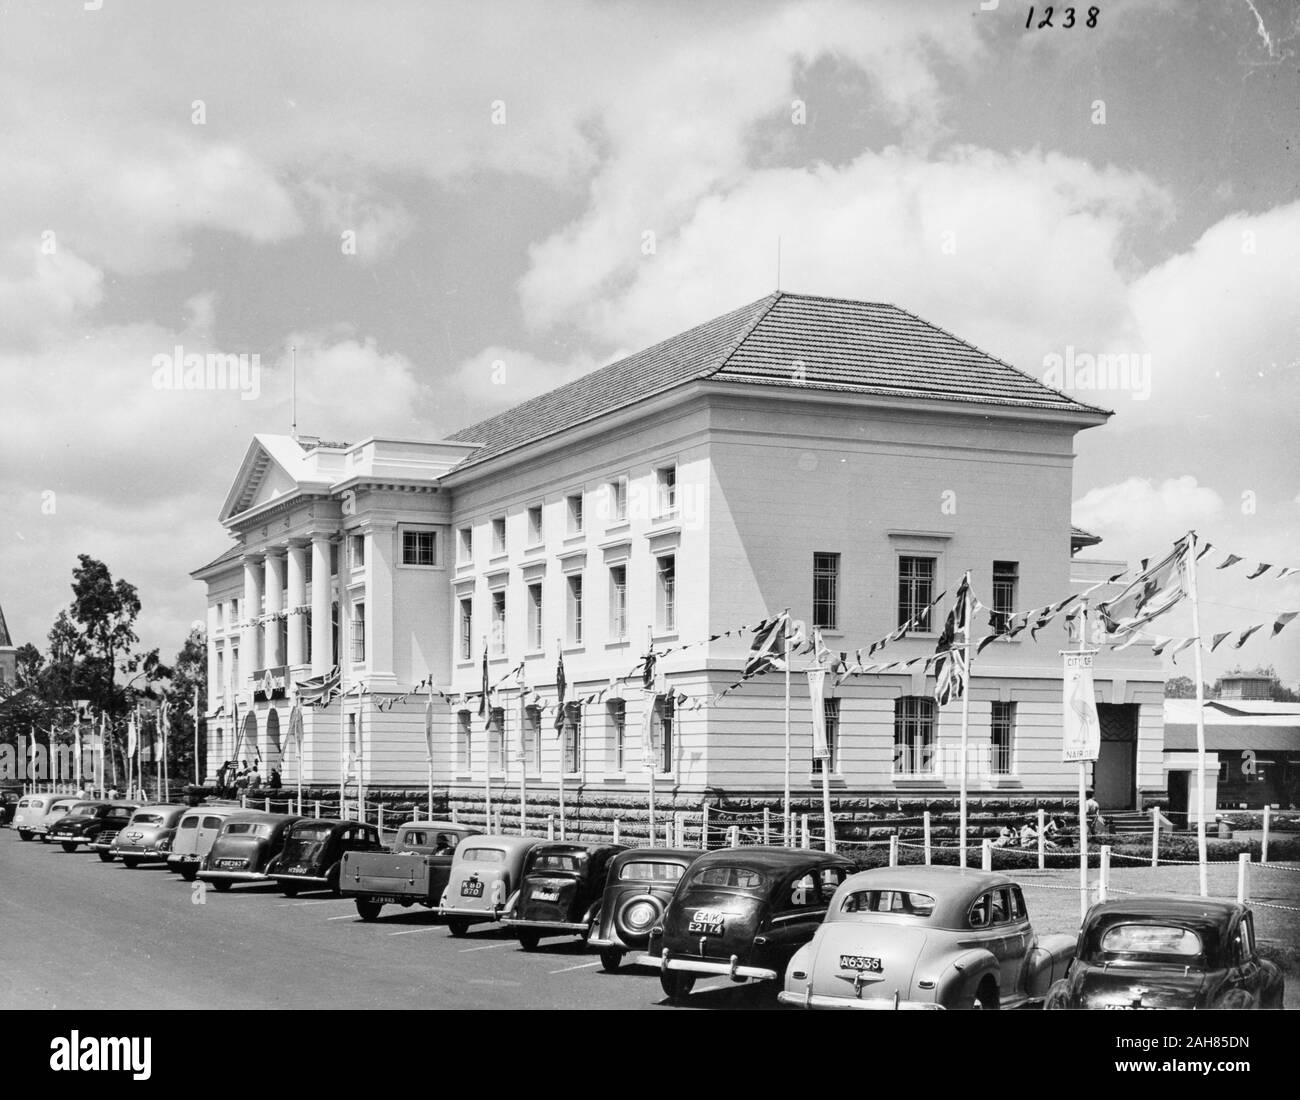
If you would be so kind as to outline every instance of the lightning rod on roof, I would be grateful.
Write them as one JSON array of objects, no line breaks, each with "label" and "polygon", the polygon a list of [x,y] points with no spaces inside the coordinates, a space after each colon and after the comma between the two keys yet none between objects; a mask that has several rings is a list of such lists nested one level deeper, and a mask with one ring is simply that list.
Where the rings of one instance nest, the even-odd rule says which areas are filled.
[{"label": "lightning rod on roof", "polygon": [[776,290],[780,291],[781,273],[781,237],[778,235],[777,242],[776,283]]},{"label": "lightning rod on roof", "polygon": [[296,346],[291,346],[291,436],[296,441],[298,440],[296,407]]}]

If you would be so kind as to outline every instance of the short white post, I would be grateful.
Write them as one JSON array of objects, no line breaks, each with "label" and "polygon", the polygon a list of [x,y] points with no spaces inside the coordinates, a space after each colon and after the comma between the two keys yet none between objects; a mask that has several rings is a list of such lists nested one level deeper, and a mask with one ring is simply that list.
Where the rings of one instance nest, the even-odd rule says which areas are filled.
[{"label": "short white post", "polygon": [[1045,830],[1046,825],[1044,808],[1040,806],[1037,811],[1037,852],[1038,866],[1040,870],[1045,868],[1046,839]]},{"label": "short white post", "polygon": [[555,838],[555,814],[548,814],[547,819],[547,839],[553,841]]},{"label": "short white post", "polygon": [[613,819],[612,842],[618,845],[621,841],[621,820],[617,817]]},{"label": "short white post", "polygon": [[321,805],[320,800],[315,800],[313,804],[313,816],[319,819],[321,816]]},{"label": "short white post", "polygon": [[1152,806],[1152,834],[1151,867],[1158,868],[1159,858],[1160,820],[1160,811],[1158,806]]},{"label": "short white post", "polygon": [[898,867],[898,857],[899,853],[898,846],[898,835],[896,833],[889,835],[889,867]]},{"label": "short white post", "polygon": [[709,820],[710,806],[705,801],[702,806],[701,841],[700,846],[702,850],[708,850]]},{"label": "short white post", "polygon": [[811,837],[809,827],[809,819],[808,814],[801,814],[802,846],[805,849],[811,849]]},{"label": "short white post", "polygon": [[1271,804],[1265,804],[1263,811],[1263,831],[1261,845],[1261,863],[1267,863],[1271,820]]},{"label": "short white post", "polygon": [[296,811],[299,817],[303,815],[303,804],[301,792],[299,792],[297,799],[297,807]]},{"label": "short white post", "polygon": [[992,843],[990,838],[984,837],[981,843],[982,861],[981,865],[983,870],[987,872],[992,870]]},{"label": "short white post", "polygon": [[1237,884],[1237,901],[1240,905],[1247,901],[1247,876],[1250,859],[1250,852],[1243,852],[1239,854]]},{"label": "short white post", "polygon": [[728,847],[735,848],[739,847],[739,826],[733,825],[728,828]]},{"label": "short white post", "polygon": [[924,861],[926,865],[930,865],[932,861],[932,845],[931,822],[931,814],[929,810],[923,812],[923,833]]},{"label": "short white post", "polygon": [[377,819],[377,827],[381,834],[382,834],[384,827],[384,808],[382,803],[378,804]]},{"label": "short white post", "polygon": [[1102,902],[1108,900],[1108,891],[1110,874],[1111,846],[1107,845],[1100,846],[1099,871],[1097,886],[1097,901]]},{"label": "short white post", "polygon": [[241,797],[241,808],[247,809],[247,795],[243,794]]},{"label": "short white post", "polygon": [[763,821],[762,830],[763,844],[767,846],[770,842],[770,808],[765,806],[763,809]]},{"label": "short white post", "polygon": [[686,824],[686,814],[682,811],[675,811],[674,816],[675,829],[672,845],[679,848],[684,847]]},{"label": "short white post", "polygon": [[458,808],[455,806],[450,806],[450,818],[452,823],[459,824],[458,812]]}]

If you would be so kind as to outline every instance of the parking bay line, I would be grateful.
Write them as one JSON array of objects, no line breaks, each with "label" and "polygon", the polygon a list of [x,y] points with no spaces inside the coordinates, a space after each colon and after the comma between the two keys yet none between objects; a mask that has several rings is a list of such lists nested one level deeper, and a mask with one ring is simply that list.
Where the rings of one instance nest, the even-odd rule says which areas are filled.
[{"label": "parking bay line", "polygon": [[487,950],[510,946],[518,946],[518,940],[505,940],[500,942],[484,945],[461,949],[461,953],[465,953],[477,951]]},{"label": "parking bay line", "polygon": [[589,968],[601,965],[600,960],[585,963],[548,972],[552,975],[583,969]]},{"label": "parking bay line", "polygon": [[[424,927],[412,929],[408,929],[389,933],[390,936],[398,936],[439,930],[442,926],[436,925],[434,926]],[[333,920],[338,918],[329,918]]]},{"label": "parking bay line", "polygon": [[326,918],[327,921],[335,921],[348,919],[353,920],[357,919],[356,915],[351,913]]}]

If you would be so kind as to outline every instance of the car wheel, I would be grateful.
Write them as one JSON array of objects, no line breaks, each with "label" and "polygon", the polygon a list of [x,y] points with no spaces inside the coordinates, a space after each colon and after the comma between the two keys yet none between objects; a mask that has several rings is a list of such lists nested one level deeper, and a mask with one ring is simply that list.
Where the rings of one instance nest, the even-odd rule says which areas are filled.
[{"label": "car wheel", "polygon": [[184,881],[189,882],[194,882],[197,878],[198,870],[196,866],[183,866],[179,873]]},{"label": "car wheel", "polygon": [[40,839],[41,843],[45,844],[50,842],[50,839],[47,834],[41,834]]},{"label": "car wheel", "polygon": [[283,896],[290,898],[296,897],[299,892],[300,887],[296,884],[284,883],[281,886]]},{"label": "car wheel", "polygon": [[461,918],[451,918],[448,922],[448,926],[451,936],[459,938],[466,935],[469,927],[469,922]]},{"label": "car wheel", "polygon": [[1065,979],[1058,979],[1049,989],[1043,1005],[1043,1010],[1063,1010],[1069,1008],[1069,982]]},{"label": "car wheel", "polygon": [[134,857],[128,857],[124,856],[122,860],[124,866],[128,869],[135,869],[139,864],[139,859]]},{"label": "car wheel", "polygon": [[1227,991],[1217,998],[1211,1006],[1212,1010],[1227,1011],[1235,1011],[1248,1010],[1254,1007],[1254,1000],[1247,991],[1240,989],[1233,989]]},{"label": "car wheel", "polygon": [[29,830],[18,830],[21,841],[27,842],[31,841],[33,835]]},{"label": "car wheel", "polygon": [[660,974],[661,987],[670,1002],[676,1004],[683,1002],[689,995],[695,984],[695,975],[687,972],[667,970],[663,970]]},{"label": "car wheel", "polygon": [[232,882],[229,880],[218,879],[213,881],[212,884],[218,892],[226,892],[230,890],[232,886]]},{"label": "car wheel", "polygon": [[102,862],[109,863],[114,861],[115,857],[111,852],[105,851],[101,851],[97,853],[99,858]]},{"label": "car wheel", "polygon": [[996,983],[989,979],[985,979],[980,985],[976,993],[971,1006],[972,1010],[999,1010],[1000,1006]]},{"label": "car wheel", "polygon": [[367,901],[360,899],[355,899],[356,910],[363,921],[373,921],[377,919],[382,909],[382,904]]},{"label": "car wheel", "polygon": [[64,851],[70,853],[75,852],[77,848],[77,844],[74,842],[69,842],[65,841],[61,842],[61,846]]},{"label": "car wheel", "polygon": [[519,942],[524,951],[535,951],[539,945],[541,936],[538,933],[530,931],[525,932],[522,930],[519,934]]},{"label": "car wheel", "polygon": [[606,972],[613,973],[617,971],[620,967],[624,952],[616,948],[605,948],[600,950],[599,955],[602,967]]}]

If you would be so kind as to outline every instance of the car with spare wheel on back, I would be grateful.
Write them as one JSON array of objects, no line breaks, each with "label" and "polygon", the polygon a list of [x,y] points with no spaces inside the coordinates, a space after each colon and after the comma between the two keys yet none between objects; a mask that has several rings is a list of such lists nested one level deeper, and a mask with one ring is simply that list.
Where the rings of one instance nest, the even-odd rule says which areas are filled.
[{"label": "car with spare wheel on back", "polygon": [[610,862],[599,915],[587,944],[598,949],[603,968],[610,972],[617,971],[627,953],[646,949],[651,929],[660,923],[664,912],[682,876],[702,853],[698,850],[667,848],[634,848],[616,854]]}]

